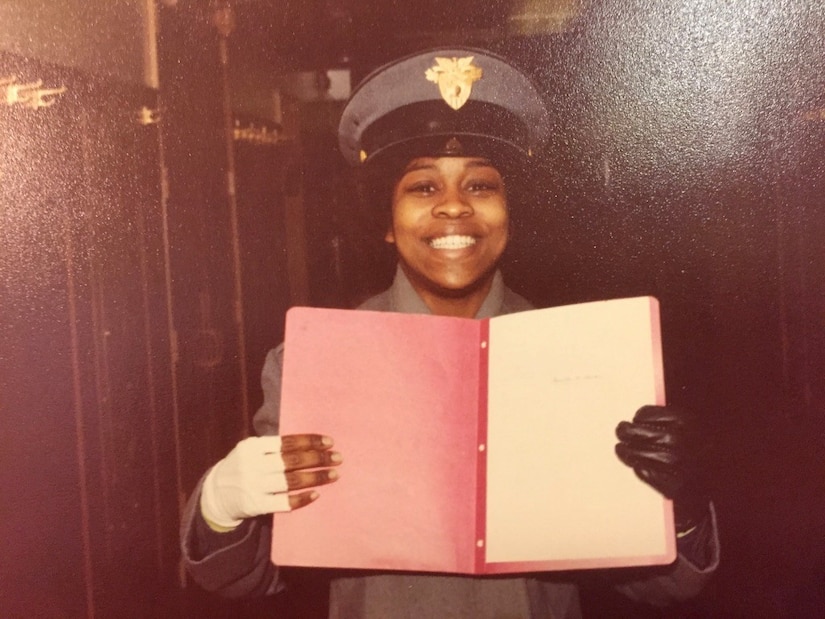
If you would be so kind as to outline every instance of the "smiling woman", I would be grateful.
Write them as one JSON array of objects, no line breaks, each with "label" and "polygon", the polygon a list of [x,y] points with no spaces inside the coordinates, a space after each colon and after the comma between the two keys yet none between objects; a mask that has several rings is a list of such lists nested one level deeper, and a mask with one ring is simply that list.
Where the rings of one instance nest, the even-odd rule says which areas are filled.
[{"label": "smiling woman", "polygon": [[[510,224],[507,185],[518,188],[520,175],[531,169],[533,152],[546,137],[547,113],[541,97],[525,74],[501,58],[475,49],[447,48],[424,52],[396,61],[371,74],[353,94],[343,113],[339,128],[339,146],[349,162],[374,181],[377,219],[385,223],[384,240],[394,245],[398,266],[391,287],[360,305],[359,310],[481,318],[531,310],[532,305],[505,285],[498,266],[508,243]],[[347,483],[346,455],[339,454],[331,436],[321,435],[284,435],[283,440],[308,445],[299,457],[270,440],[244,439],[207,474],[188,501],[181,534],[184,561],[196,582],[233,598],[279,591],[281,573],[270,563],[273,519],[260,517],[276,511],[301,510],[329,491],[325,485],[334,482]],[[516,575],[496,580],[460,575],[373,572],[335,577],[330,584],[330,615],[337,617],[449,617],[463,618],[580,616],[577,586],[546,575]],[[651,407],[648,417],[661,422],[653,429],[624,421],[620,458],[657,491],[676,501],[680,557],[665,573],[643,574],[641,580],[622,583],[626,595],[660,603],[695,595],[719,562],[714,516],[702,494],[694,502],[685,490],[676,498],[671,480],[679,480],[678,488],[693,488],[683,465],[681,417],[664,407]],[[278,436],[284,345],[270,351],[263,372],[264,402],[253,420],[258,434]],[[398,415],[390,394],[381,415]],[[353,347],[344,362],[353,362],[365,353]],[[331,397],[329,407],[342,405]],[[354,458],[364,453],[353,447]]]},{"label": "smiling woman", "polygon": [[395,245],[399,277],[414,290],[424,312],[475,318],[493,289],[498,264],[508,243],[510,222],[507,186],[518,187],[534,165],[534,154],[546,140],[550,120],[544,100],[529,78],[502,58],[472,48],[443,48],[398,59],[369,75],[354,92],[342,114],[339,126],[339,143],[344,157],[364,175],[378,220],[385,221],[385,240]]}]

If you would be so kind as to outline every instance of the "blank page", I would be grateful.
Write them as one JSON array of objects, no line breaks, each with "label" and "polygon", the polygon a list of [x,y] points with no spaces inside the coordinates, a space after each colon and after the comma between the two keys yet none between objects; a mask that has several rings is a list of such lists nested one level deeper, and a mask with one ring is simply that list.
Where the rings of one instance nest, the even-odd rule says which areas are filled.
[{"label": "blank page", "polygon": [[490,326],[486,547],[487,563],[549,561],[554,569],[659,563],[673,559],[671,504],[641,480],[614,455],[615,426],[623,419],[631,419],[639,406],[664,402],[657,301],[649,296],[538,310],[494,318]]}]

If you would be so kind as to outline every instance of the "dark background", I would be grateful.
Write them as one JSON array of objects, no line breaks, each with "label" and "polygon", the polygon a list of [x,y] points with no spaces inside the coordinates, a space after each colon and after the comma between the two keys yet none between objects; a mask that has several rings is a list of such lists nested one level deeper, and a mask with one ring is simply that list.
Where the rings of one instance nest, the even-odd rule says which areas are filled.
[{"label": "dark background", "polygon": [[[825,16],[815,3],[755,0],[734,6],[689,2],[516,2],[333,0],[231,3],[234,27],[218,29],[226,4],[195,0],[148,3],[157,8],[157,83],[141,84],[138,45],[123,47],[144,20],[140,2],[118,1],[118,10],[80,12],[71,1],[60,5],[74,17],[64,21],[22,2],[14,25],[58,23],[52,43],[24,47],[19,31],[1,38],[0,77],[69,87],[51,108],[0,105],[0,494],[0,600],[11,616],[65,617],[184,616],[201,617],[324,616],[326,573],[293,569],[290,588],[278,601],[220,601],[187,582],[178,570],[177,529],[179,508],[203,471],[245,434],[261,397],[257,379],[267,349],[280,342],[285,308],[293,304],[351,307],[386,285],[393,265],[369,210],[358,202],[353,178],[337,151],[335,128],[342,101],[292,90],[294,76],[348,69],[353,83],[386,60],[435,45],[459,43],[487,47],[512,59],[533,76],[552,109],[553,138],[539,155],[533,185],[513,191],[514,236],[503,267],[509,285],[541,306],[643,294],[656,295],[661,301],[668,401],[697,417],[705,436],[703,469],[719,515],[723,560],[717,576],[696,601],[659,612],[629,604],[589,575],[582,575],[585,615],[600,617],[819,617],[825,612],[825,517],[823,467],[825,336],[825,204]],[[244,139],[234,129],[264,127],[274,139]],[[157,112],[159,123],[137,122],[143,106]],[[84,26],[95,36],[69,36]]]}]

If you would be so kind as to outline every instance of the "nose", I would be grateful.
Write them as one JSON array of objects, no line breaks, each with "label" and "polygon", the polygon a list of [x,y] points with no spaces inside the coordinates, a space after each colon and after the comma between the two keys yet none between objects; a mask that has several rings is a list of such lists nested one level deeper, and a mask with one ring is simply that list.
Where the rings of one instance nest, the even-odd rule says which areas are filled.
[{"label": "nose", "polygon": [[433,209],[433,214],[435,217],[448,218],[455,218],[466,217],[472,215],[474,211],[472,206],[468,199],[459,188],[450,188],[443,193],[440,200],[435,205]]}]

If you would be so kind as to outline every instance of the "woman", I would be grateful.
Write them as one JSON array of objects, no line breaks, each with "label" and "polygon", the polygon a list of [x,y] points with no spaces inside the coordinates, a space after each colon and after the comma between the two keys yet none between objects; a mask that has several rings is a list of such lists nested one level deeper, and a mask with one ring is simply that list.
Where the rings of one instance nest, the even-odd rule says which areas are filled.
[{"label": "woman", "polygon": [[[371,74],[354,93],[343,114],[339,130],[342,151],[352,164],[362,167],[378,194],[390,195],[391,215],[385,238],[397,250],[398,268],[391,288],[363,304],[360,309],[481,318],[531,309],[531,304],[505,286],[497,267],[508,242],[510,215],[507,192],[529,167],[532,152],[546,136],[546,111],[538,92],[525,76],[502,59],[474,49],[440,49],[402,59]],[[265,401],[255,418],[255,430],[262,436],[246,439],[210,470],[190,500],[181,530],[184,558],[191,575],[204,587],[231,597],[270,593],[278,589],[277,569],[269,563],[271,512],[300,509],[318,498],[322,486],[337,479],[336,467],[344,457],[333,449],[333,438],[321,435],[277,436],[282,348],[269,353],[262,376]],[[330,612],[334,617],[575,617],[580,615],[576,585],[554,580],[553,574],[491,578],[421,574],[393,573],[341,577],[331,582]],[[683,465],[682,424],[678,414],[664,407],[642,407],[632,422],[620,423],[617,455],[651,485],[675,500],[680,557],[665,571],[619,586],[627,595],[659,604],[695,595],[719,561],[713,514],[704,499],[692,490]]]}]

